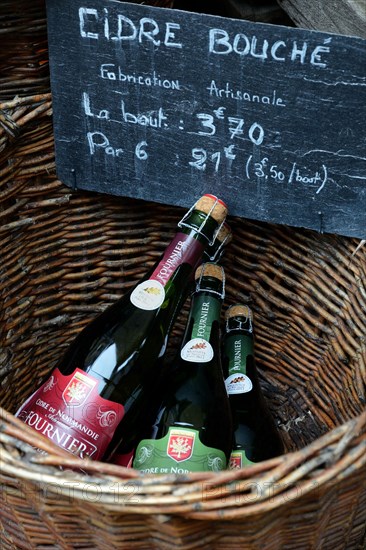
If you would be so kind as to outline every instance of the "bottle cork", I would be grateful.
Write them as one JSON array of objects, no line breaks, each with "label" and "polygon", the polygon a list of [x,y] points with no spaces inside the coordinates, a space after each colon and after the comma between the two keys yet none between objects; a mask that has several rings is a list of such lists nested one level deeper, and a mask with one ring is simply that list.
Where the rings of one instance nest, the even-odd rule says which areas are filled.
[{"label": "bottle cork", "polygon": [[206,277],[209,276],[217,279],[221,281],[223,281],[224,277],[224,271],[222,267],[216,264],[212,263],[203,263],[196,269],[195,276],[195,280],[197,280],[204,276]]},{"label": "bottle cork", "polygon": [[242,304],[236,304],[231,306],[226,310],[225,317],[226,320],[235,317],[244,317],[247,319],[252,321],[253,317],[251,309],[246,305]]},{"label": "bottle cork", "polygon": [[224,223],[217,234],[216,239],[221,243],[225,242],[225,244],[228,244],[232,239],[232,232],[230,226],[226,223]]},{"label": "bottle cork", "polygon": [[219,223],[222,223],[225,219],[228,213],[228,209],[224,202],[217,198],[215,195],[205,194],[197,201],[194,208],[208,214]]}]

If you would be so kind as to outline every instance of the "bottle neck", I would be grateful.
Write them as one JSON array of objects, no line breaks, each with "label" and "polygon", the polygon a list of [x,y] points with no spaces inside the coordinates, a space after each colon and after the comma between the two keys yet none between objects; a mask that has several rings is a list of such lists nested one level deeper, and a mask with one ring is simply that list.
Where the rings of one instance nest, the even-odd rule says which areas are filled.
[{"label": "bottle neck", "polygon": [[215,294],[204,291],[199,291],[192,296],[192,303],[188,325],[191,329],[187,335],[187,339],[203,339],[210,342],[212,325],[220,320],[220,316],[222,300],[219,294]]},{"label": "bottle neck", "polygon": [[231,317],[226,320],[225,329],[225,335],[233,331],[238,331],[246,334],[251,337],[253,337],[253,328],[252,319],[249,317],[241,317]]},{"label": "bottle neck", "polygon": [[221,312],[221,308],[224,297],[224,292],[223,283],[213,278],[206,278],[199,282],[192,296],[191,306],[186,330],[181,349],[181,358],[186,361],[194,363],[209,363],[219,352],[219,325]]},{"label": "bottle neck", "polygon": [[218,223],[210,216],[202,212],[195,210],[191,210],[178,225],[179,229],[171,242],[165,250],[163,255],[150,274],[149,279],[156,280],[165,287],[175,275],[179,267],[184,263],[191,268],[189,271],[193,272],[201,260],[205,249],[207,249],[214,239],[219,227]]},{"label": "bottle neck", "polygon": [[254,367],[253,346],[253,335],[251,326],[248,327],[248,322],[229,319],[226,324],[222,348],[223,362],[227,378],[225,382],[228,395],[231,397],[235,395],[248,393],[252,390],[254,381],[247,376],[252,376]]},{"label": "bottle neck", "polygon": [[249,356],[253,356],[253,339],[250,332],[239,330],[233,330],[229,332],[226,332],[223,341],[223,353],[227,363],[228,375],[238,374],[247,374],[247,361]]},{"label": "bottle neck", "polygon": [[216,242],[216,237],[224,223],[219,224],[210,214],[210,212],[206,213],[196,210],[192,207],[183,217],[178,224],[178,226],[181,232],[188,234],[201,241],[206,246],[214,246]]}]

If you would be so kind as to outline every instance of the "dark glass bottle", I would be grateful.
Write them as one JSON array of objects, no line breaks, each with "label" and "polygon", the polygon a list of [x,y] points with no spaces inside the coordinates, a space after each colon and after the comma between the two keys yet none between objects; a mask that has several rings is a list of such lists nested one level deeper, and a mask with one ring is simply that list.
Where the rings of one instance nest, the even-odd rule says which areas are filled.
[{"label": "dark glass bottle", "polygon": [[218,232],[213,244],[206,248],[204,254],[203,261],[210,262],[218,263],[221,259],[228,245],[232,240],[232,232],[230,226],[225,222],[222,226]]},{"label": "dark glass bottle", "polygon": [[[129,423],[123,431],[123,437],[119,442],[106,456],[106,460],[118,465],[131,467],[133,455],[137,444],[141,438],[141,434],[144,431],[146,419],[151,416],[150,406],[151,406],[150,400],[147,400],[134,414]],[[228,245],[232,239],[232,232],[230,227],[225,221],[221,226],[214,240],[205,250],[203,256],[203,261],[208,262],[208,261],[216,263],[219,262]],[[151,387],[151,391],[159,393],[158,385],[161,383],[156,379],[155,388]],[[162,365],[163,368],[167,366]]]},{"label": "dark glass bottle", "polygon": [[261,389],[253,353],[253,332],[252,311],[245,305],[238,304],[232,306],[226,311],[225,318],[226,322],[222,342],[222,360],[223,368],[226,378],[225,382],[232,412],[234,433],[233,438],[233,447],[229,467],[233,469],[247,466],[273,457],[283,453],[283,444],[265,400]]},{"label": "dark glass bottle", "polygon": [[223,376],[220,352],[220,317],[221,307],[224,297],[224,270],[216,264],[205,263],[196,270],[196,287],[193,295],[186,328],[180,349],[169,368],[161,395],[160,402],[156,407],[152,425],[138,445],[133,462],[133,467],[145,473],[185,473],[193,471],[218,471],[226,469],[231,450],[232,440],[232,426],[230,409]]},{"label": "dark glass bottle", "polygon": [[202,260],[204,250],[214,239],[227,214],[227,209],[223,202],[211,195],[205,195],[191,208],[178,225],[178,231],[160,259],[148,274],[130,291],[108,308],[85,327],[71,344],[48,379],[18,410],[17,415],[26,423],[68,451],[83,457],[102,459],[117,428],[121,430],[123,425],[145,399],[150,384],[157,374],[155,369],[158,358],[164,354],[170,329],[189,291],[190,282],[197,266]]}]

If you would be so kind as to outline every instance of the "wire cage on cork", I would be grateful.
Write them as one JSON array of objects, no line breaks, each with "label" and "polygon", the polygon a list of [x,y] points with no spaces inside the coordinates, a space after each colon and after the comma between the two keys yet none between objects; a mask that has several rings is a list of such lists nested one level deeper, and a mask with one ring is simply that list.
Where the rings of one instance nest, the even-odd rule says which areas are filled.
[{"label": "wire cage on cork", "polygon": [[[49,87],[45,8],[43,0],[4,1],[0,5],[0,256],[0,388],[1,421],[0,425],[1,547],[5,549],[76,548],[116,549],[226,549],[362,549],[366,543],[366,246],[354,239],[230,217],[233,237],[222,260],[226,273],[226,304],[245,302],[253,309],[255,330],[255,355],[264,393],[286,447],[286,454],[247,468],[215,473],[143,475],[134,470],[74,457],[46,441],[12,415],[51,369],[70,341],[90,320],[142,277],[167,245],[184,210],[178,208],[68,189],[56,178],[52,126],[52,99]],[[175,329],[169,345],[174,348],[180,329]]]}]

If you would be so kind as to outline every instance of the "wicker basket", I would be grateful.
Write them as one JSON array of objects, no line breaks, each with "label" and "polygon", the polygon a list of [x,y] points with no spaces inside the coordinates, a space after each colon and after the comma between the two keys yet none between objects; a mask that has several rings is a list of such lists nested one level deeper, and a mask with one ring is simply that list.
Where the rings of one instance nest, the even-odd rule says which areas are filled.
[{"label": "wicker basket", "polygon": [[[249,468],[216,474],[200,473],[183,476],[142,476],[135,471],[72,457],[45,441],[11,414],[53,366],[69,341],[94,315],[117,298],[146,272],[169,242],[181,209],[83,192],[70,192],[55,176],[43,0],[2,2],[0,9],[1,62],[0,87],[0,249],[1,253],[0,372],[1,395],[0,454],[1,504],[1,548],[120,549],[271,549],[365,549],[366,493],[366,249],[357,240],[230,218],[235,236],[224,259],[227,275],[227,305],[237,300],[248,302],[254,310],[256,330],[255,352],[264,390],[286,445],[287,454]],[[180,334],[177,328],[169,345],[173,348]],[[48,451],[45,455],[35,451],[34,446]]]}]

